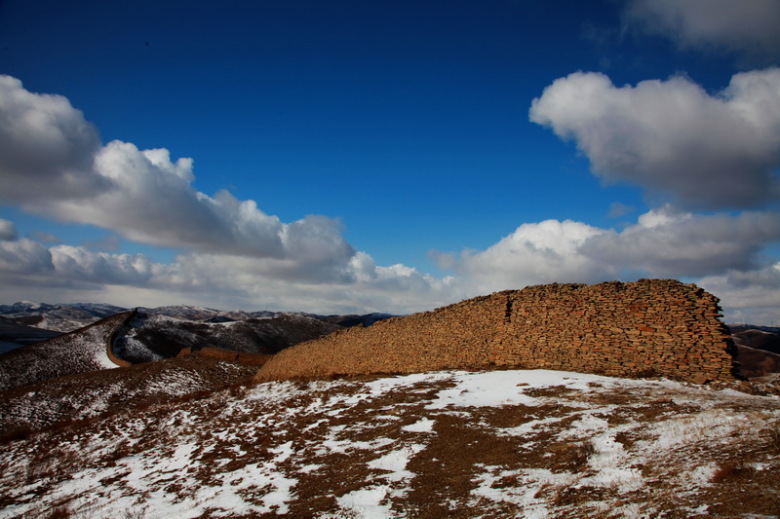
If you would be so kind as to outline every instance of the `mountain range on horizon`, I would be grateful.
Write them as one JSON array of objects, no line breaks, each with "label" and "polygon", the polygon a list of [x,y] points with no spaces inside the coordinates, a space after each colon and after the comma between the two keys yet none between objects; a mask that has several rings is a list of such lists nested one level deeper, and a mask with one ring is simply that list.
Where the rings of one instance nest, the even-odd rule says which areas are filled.
[{"label": "mountain range on horizon", "polygon": [[[15,492],[0,499],[0,517],[34,516],[113,515],[122,505],[145,517],[287,516],[292,517],[424,517],[461,516],[614,517],[603,510],[620,510],[620,517],[656,516],[682,509],[703,517],[746,517],[778,509],[778,399],[768,395],[780,392],[780,356],[770,352],[780,335],[753,329],[736,333],[737,361],[750,361],[749,381],[722,382],[708,387],[663,379],[623,378],[548,369],[469,369],[258,382],[259,365],[241,361],[245,352],[266,363],[297,348],[317,359],[330,350],[311,351],[317,337],[384,334],[388,347],[371,353],[386,357],[400,322],[429,338],[405,357],[444,355],[446,348],[434,345],[432,333],[454,323],[430,318],[460,308],[486,312],[489,301],[509,296],[500,292],[431,312],[394,319],[365,330],[343,329],[358,318],[370,325],[371,316],[316,317],[299,313],[260,313],[242,320],[216,310],[177,306],[119,312],[76,330],[0,355],[0,482]],[[104,305],[52,305],[24,302],[16,306],[17,314],[52,321],[58,310],[71,318],[79,312],[107,311]],[[484,336],[479,324],[461,318],[459,325]],[[494,306],[503,319],[505,313],[525,306]],[[475,353],[479,345],[470,341],[464,352]],[[138,499],[149,492],[162,497],[154,500]],[[118,366],[112,356],[128,362]]]},{"label": "mountain range on horizon", "polygon": [[[9,305],[0,305],[0,316],[20,324],[53,331],[69,332],[93,323],[100,319],[133,309],[102,303],[70,303],[54,304],[42,302],[20,301]],[[184,320],[206,322],[226,322],[253,319],[273,318],[282,315],[303,315],[342,326],[369,325],[379,320],[385,319],[394,315],[383,313],[351,314],[342,315],[336,314],[323,315],[300,312],[274,311],[263,310],[253,311],[238,310],[225,310],[189,305],[168,305],[152,308],[138,307],[134,309],[149,315],[159,315]]]}]

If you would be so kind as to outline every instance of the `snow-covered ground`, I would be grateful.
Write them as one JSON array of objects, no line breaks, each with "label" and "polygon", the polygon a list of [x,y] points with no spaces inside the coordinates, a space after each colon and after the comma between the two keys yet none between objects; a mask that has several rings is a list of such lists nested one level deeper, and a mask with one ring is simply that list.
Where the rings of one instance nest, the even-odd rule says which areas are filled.
[{"label": "snow-covered ground", "polygon": [[0,450],[0,517],[36,517],[59,511],[77,517],[355,517],[777,517],[780,510],[780,399],[664,381],[619,379],[563,372],[518,370],[483,372],[443,372],[354,380],[270,383],[218,392],[206,398],[160,404],[7,443]]}]

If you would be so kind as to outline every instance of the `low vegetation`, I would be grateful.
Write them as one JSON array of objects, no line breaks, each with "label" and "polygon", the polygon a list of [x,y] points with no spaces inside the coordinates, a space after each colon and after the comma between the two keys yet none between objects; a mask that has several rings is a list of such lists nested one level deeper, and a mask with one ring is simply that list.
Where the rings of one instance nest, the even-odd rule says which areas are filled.
[{"label": "low vegetation", "polygon": [[148,517],[593,517],[753,517],[780,513],[780,451],[777,439],[780,403],[776,397],[751,395],[660,380],[628,380],[552,371],[494,371],[490,372],[443,372],[353,380],[279,382],[230,388],[157,402],[6,442],[0,453],[0,486],[13,490],[0,497],[0,517],[42,516],[65,508],[74,517],[119,517],[127,509]]}]

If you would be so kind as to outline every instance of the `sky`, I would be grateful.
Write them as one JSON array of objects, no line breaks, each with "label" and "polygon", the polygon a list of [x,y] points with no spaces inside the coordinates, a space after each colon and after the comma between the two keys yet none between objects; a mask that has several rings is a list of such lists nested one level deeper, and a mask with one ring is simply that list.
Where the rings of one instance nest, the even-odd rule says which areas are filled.
[{"label": "sky", "polygon": [[776,0],[371,0],[156,1],[143,0],[0,0],[0,303],[29,300],[53,303],[98,302],[128,307],[190,304],[225,309],[306,311],[319,313],[382,312],[401,314],[432,309],[470,297],[542,283],[673,278],[698,285],[720,297],[727,321],[780,325],[780,3]]}]

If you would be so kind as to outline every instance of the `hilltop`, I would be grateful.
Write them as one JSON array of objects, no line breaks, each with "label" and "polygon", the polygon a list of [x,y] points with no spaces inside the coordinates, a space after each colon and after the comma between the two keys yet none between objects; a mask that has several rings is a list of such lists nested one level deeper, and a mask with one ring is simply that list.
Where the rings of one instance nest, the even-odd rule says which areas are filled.
[{"label": "hilltop", "polygon": [[174,398],[138,408],[116,408],[113,414],[63,426],[5,443],[0,454],[0,517],[97,517],[192,518],[201,517],[380,518],[409,517],[559,518],[672,517],[730,518],[773,517],[780,513],[780,403],[776,397],[762,397],[661,380],[634,380],[541,370],[442,372],[333,381],[273,382],[222,390],[188,399]]}]

